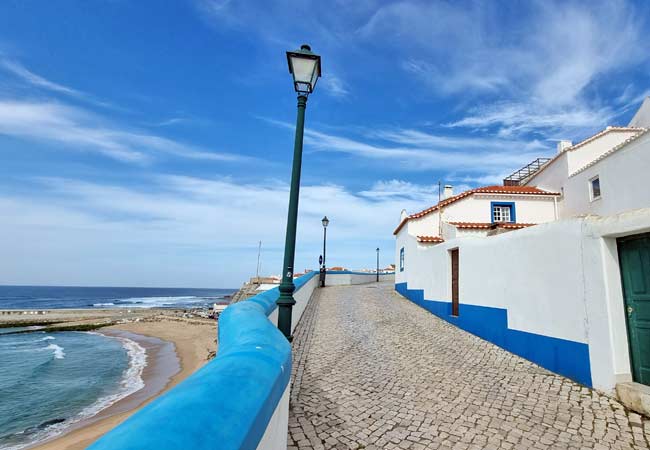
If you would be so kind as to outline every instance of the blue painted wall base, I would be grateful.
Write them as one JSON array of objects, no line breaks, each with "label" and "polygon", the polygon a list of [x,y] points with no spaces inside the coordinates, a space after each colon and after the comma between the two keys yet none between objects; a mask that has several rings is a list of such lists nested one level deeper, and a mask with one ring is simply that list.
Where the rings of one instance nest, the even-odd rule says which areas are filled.
[{"label": "blue painted wall base", "polygon": [[395,288],[398,293],[435,315],[481,338],[552,371],[565,376],[586,386],[592,387],[589,354],[589,348],[587,344],[516,330],[508,329],[506,309],[464,304],[459,304],[459,317],[451,316],[451,302],[424,300],[424,290],[418,289],[409,289],[406,283],[396,283]]}]

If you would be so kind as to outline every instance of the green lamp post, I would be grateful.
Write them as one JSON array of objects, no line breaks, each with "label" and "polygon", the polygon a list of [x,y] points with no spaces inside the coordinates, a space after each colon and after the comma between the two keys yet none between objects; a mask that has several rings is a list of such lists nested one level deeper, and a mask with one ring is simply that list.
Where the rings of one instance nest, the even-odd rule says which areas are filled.
[{"label": "green lamp post", "polygon": [[297,219],[301,170],[305,109],[308,95],[313,92],[317,81],[321,74],[321,57],[311,52],[310,46],[303,44],[299,50],[287,52],[289,71],[292,75],[295,90],[298,94],[298,110],[295,137],[292,174],[291,180],[289,205],[285,245],[284,262],[281,283],[279,287],[280,295],[276,302],[278,306],[278,327],[288,340],[292,340],[291,330],[292,314],[292,307],[296,302],[292,295],[296,288],[293,281]]}]

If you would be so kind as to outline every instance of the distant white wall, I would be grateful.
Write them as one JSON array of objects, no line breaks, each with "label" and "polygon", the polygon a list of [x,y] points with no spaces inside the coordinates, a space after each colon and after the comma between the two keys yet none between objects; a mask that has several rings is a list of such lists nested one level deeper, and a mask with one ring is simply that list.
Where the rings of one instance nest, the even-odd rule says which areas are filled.
[{"label": "distant white wall", "polygon": [[[565,188],[565,214],[571,216],[581,214],[588,214],[609,215],[635,209],[650,207],[650,186],[648,182],[650,171],[650,134],[646,134],[588,168],[568,178]],[[600,178],[601,198],[591,201],[589,181],[596,176]]]},{"label": "distant white wall", "polygon": [[[328,274],[326,276],[326,286],[352,285],[373,283],[376,282],[376,274]],[[392,274],[379,274],[379,281],[394,281],[394,275]]]}]

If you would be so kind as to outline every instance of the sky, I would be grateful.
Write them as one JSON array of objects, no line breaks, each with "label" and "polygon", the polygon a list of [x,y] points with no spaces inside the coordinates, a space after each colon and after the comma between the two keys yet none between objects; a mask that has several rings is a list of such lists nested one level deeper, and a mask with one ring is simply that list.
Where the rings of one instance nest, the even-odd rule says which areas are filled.
[{"label": "sky", "polygon": [[558,139],[581,140],[609,125],[626,125],[650,89],[650,54],[647,50],[650,3],[619,1],[525,1],[519,2],[334,0],[330,1],[132,0],[3,0],[0,9],[0,284],[192,287],[237,287],[256,272],[258,243],[262,240],[261,273],[281,274],[297,101],[284,53],[307,42],[322,58],[322,77],[308,100],[295,271],[317,267],[322,248],[322,216],[329,216],[327,263],[354,269],[374,266],[378,246],[383,266],[395,262],[393,232],[403,208],[412,213],[437,203],[439,182],[453,185],[455,192],[482,185],[499,184],[503,177],[538,157],[554,155]]}]

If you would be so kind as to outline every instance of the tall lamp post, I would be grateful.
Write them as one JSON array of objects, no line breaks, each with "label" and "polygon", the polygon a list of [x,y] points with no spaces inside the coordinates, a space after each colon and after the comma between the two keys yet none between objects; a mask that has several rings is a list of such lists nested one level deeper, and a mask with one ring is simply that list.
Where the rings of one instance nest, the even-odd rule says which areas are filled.
[{"label": "tall lamp post", "polygon": [[378,248],[376,249],[377,257],[376,275],[376,281],[379,282],[379,255],[380,249]]},{"label": "tall lamp post", "polygon": [[292,314],[292,307],[296,302],[292,295],[296,288],[293,282],[297,220],[302,156],[305,109],[308,95],[313,92],[317,81],[321,74],[321,57],[311,52],[310,47],[304,43],[299,50],[286,52],[289,70],[292,75],[295,90],[298,94],[297,101],[298,109],[295,136],[293,162],[285,245],[284,260],[281,283],[279,287],[280,295],[276,302],[278,306],[278,327],[288,340],[292,340],[291,330]]},{"label": "tall lamp post", "polygon": [[325,215],[322,222],[324,232],[323,245],[323,255],[321,271],[322,274],[320,279],[321,283],[321,287],[325,287],[326,265],[326,233],[327,227],[329,223],[329,219]]}]

